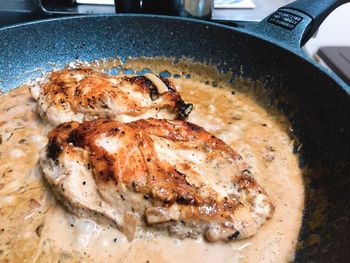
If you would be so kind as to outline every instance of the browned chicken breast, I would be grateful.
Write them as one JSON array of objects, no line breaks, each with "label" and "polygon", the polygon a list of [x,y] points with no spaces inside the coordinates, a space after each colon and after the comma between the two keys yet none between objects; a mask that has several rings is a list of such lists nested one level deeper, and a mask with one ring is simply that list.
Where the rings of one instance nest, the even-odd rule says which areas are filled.
[{"label": "browned chicken breast", "polygon": [[128,122],[143,118],[150,118],[183,119],[189,114],[192,109],[192,104],[186,104],[169,80],[152,74],[145,74],[145,76],[112,76],[89,69],[65,69],[53,72],[31,87],[31,92],[33,96],[38,102],[38,112],[43,119],[54,125],[58,125],[64,122],[73,121],[81,122],[85,120],[90,120],[102,117],[110,118],[123,122]]},{"label": "browned chicken breast", "polygon": [[54,190],[57,196],[68,209],[78,215],[110,220],[131,239],[136,235],[146,229],[153,229],[161,233],[168,233],[179,238],[195,238],[203,234],[208,241],[242,239],[254,235],[262,224],[272,215],[274,208],[272,203],[265,191],[256,181],[239,154],[222,141],[198,126],[181,120],[174,121],[153,119],[139,120],[125,124],[112,120],[98,119],[93,121],[64,123],[49,133],[49,143],[41,155],[41,166],[47,180]]}]

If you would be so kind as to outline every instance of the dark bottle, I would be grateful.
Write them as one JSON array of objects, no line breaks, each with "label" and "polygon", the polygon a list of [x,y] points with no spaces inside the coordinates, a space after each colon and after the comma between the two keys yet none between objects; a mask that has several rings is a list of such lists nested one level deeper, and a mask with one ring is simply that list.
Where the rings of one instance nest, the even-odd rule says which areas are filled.
[{"label": "dark bottle", "polygon": [[141,1],[139,0],[114,0],[115,4],[115,8],[117,13],[141,13],[141,5],[140,7]]},{"label": "dark bottle", "polygon": [[141,8],[143,13],[157,14],[164,15],[177,15],[179,14],[177,10],[176,3],[178,1],[168,0],[142,0],[142,4]]}]

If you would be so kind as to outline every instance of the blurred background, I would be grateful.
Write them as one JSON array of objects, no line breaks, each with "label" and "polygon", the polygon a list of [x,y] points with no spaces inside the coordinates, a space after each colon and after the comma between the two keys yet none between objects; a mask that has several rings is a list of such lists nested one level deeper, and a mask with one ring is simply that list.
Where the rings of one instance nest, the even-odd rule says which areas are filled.
[{"label": "blurred background", "polygon": [[[9,0],[11,1],[0,0],[0,27],[33,20],[63,16],[94,14],[133,13],[148,13],[183,16],[210,20],[234,26],[260,21],[278,8],[292,2],[291,0],[140,0],[24,0]],[[325,21],[315,35],[303,48],[304,52],[317,61],[331,69],[350,85],[350,3],[340,7],[331,14]]]}]

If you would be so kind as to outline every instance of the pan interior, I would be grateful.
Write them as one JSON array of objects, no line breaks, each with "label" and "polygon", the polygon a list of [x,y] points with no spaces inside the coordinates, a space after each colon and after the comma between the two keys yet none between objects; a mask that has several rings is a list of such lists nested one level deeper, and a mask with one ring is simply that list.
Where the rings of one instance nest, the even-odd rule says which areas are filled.
[{"label": "pan interior", "polygon": [[[16,247],[16,250],[28,255],[28,250],[35,250],[40,257],[46,259],[42,243],[46,240],[50,240],[51,256],[62,257],[62,251],[71,258],[84,258],[84,256],[73,252],[70,247],[83,251],[94,259],[99,252],[99,258],[109,259],[104,257],[109,255],[115,260],[124,259],[127,263],[137,256],[140,260],[155,262],[183,262],[186,258],[192,262],[211,262],[215,259],[222,261],[230,260],[236,263],[240,260],[261,262],[267,259],[275,262],[290,261],[293,257],[300,228],[304,202],[304,188],[301,170],[298,166],[298,159],[294,151],[298,146],[290,131],[290,123],[269,103],[268,94],[263,92],[263,83],[239,79],[231,80],[232,73],[221,74],[213,67],[194,62],[188,59],[171,59],[163,58],[138,58],[130,59],[123,63],[118,59],[102,60],[90,63],[82,62],[70,63],[70,68],[87,68],[105,72],[111,75],[122,74],[134,74],[138,75],[151,72],[171,79],[184,100],[195,105],[187,121],[201,126],[239,152],[249,166],[254,177],[261,186],[265,188],[275,206],[272,218],[251,238],[229,242],[207,243],[199,237],[194,240],[180,240],[175,237],[167,238],[167,233],[153,232],[152,229],[137,231],[136,238],[130,244],[121,232],[98,221],[99,225],[85,218],[77,218],[63,209],[61,204],[53,201],[51,189],[41,184],[43,176],[39,168],[34,173],[39,180],[27,180],[25,175],[33,168],[33,162],[38,154],[38,149],[32,142],[33,136],[40,137],[43,145],[46,138],[46,127],[35,114],[35,103],[28,98],[28,84],[10,93],[3,97],[2,106],[6,105],[4,113],[14,120],[20,115],[21,119],[10,135],[11,126],[5,129],[3,146],[12,149],[6,157],[9,166],[20,158],[26,165],[18,166],[10,171],[5,169],[7,186],[3,188],[5,192],[14,185],[23,184],[21,191],[28,193],[24,198],[19,191],[3,196],[10,201],[3,209],[3,216],[7,226],[3,238],[5,244],[9,237],[13,239],[26,233],[36,233],[36,228],[40,225],[40,233],[26,241],[22,238],[22,243],[10,242],[12,246],[5,247],[7,259],[15,259],[16,255],[11,248]],[[22,206],[27,203],[29,208],[21,210],[21,215],[32,220],[33,224],[28,223],[25,229],[16,228],[19,219],[15,226],[8,220],[19,215],[11,210],[11,205]],[[16,109],[23,109],[22,103],[33,111],[18,113]],[[28,151],[32,152],[28,159],[23,159]],[[107,243],[101,247],[101,239]],[[197,251],[188,255],[188,250]],[[87,185],[94,184],[88,181]],[[34,188],[38,190],[27,191]]]},{"label": "pan interior", "polygon": [[337,82],[304,59],[265,41],[226,27],[179,19],[148,16],[114,16],[112,17],[87,17],[57,20],[27,25],[0,30],[0,37],[2,45],[0,67],[1,89],[5,92],[22,83],[56,67],[60,67],[74,60],[90,61],[101,58],[155,56],[163,56],[179,58],[188,57],[198,62],[216,65],[223,73],[233,71],[233,80],[241,76],[247,79],[258,80],[266,83],[271,101],[288,119],[292,126],[294,134],[302,146],[300,150],[301,164],[304,168],[307,185],[306,208],[304,216],[299,248],[296,255],[296,262],[314,261],[319,262],[343,262],[349,258],[348,241],[350,209],[348,194],[350,189],[349,162],[350,119],[349,115],[350,109],[349,94],[339,86]]}]

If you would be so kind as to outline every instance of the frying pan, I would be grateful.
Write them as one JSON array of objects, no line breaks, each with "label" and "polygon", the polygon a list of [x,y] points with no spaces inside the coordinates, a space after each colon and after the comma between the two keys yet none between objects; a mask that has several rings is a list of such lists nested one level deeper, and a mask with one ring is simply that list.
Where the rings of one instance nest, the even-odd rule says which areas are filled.
[{"label": "frying pan", "polygon": [[0,86],[3,91],[9,91],[24,81],[38,76],[38,68],[46,71],[51,70],[53,66],[62,66],[77,59],[88,61],[119,56],[123,58],[145,56],[187,57],[200,62],[213,64],[223,71],[233,70],[233,78],[241,76],[265,82],[272,101],[283,114],[287,116],[292,125],[294,134],[303,146],[299,149],[300,164],[303,168],[306,185],[306,204],[295,262],[349,262],[350,254],[350,156],[350,88],[336,76],[307,58],[301,51],[300,46],[307,41],[327,15],[335,8],[346,1],[326,0],[311,1],[301,0],[280,9],[258,24],[250,25],[245,29],[181,18],[147,15],[126,15],[96,16],[61,18],[24,24],[0,29]]}]

